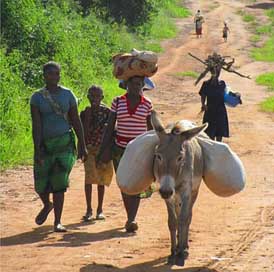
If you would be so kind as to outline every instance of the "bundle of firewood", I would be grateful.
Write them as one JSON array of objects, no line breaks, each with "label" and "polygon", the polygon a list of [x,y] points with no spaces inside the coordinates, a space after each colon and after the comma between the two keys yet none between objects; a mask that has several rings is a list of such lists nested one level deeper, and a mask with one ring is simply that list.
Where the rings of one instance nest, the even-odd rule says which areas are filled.
[{"label": "bundle of firewood", "polygon": [[195,82],[196,86],[200,80],[205,77],[208,72],[209,72],[214,75],[215,74],[222,69],[228,72],[231,72],[236,74],[242,77],[251,79],[250,78],[250,76],[246,76],[234,70],[232,66],[236,60],[230,56],[221,56],[221,55],[214,52],[213,54],[208,56],[208,58],[204,61],[190,53],[189,54],[189,55],[202,63],[206,66],[205,70],[201,73]]}]

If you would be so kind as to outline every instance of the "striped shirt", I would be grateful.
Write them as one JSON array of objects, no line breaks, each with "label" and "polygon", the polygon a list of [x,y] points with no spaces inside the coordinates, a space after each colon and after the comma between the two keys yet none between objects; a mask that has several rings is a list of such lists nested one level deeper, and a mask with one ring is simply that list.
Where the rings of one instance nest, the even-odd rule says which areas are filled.
[{"label": "striped shirt", "polygon": [[142,96],[139,104],[133,109],[129,109],[129,104],[128,95],[126,94],[119,97],[114,98],[111,107],[112,112],[116,113],[117,126],[116,129],[116,137],[115,141],[118,146],[125,148],[128,143],[133,139],[147,131],[147,117],[151,115],[152,105],[151,101],[147,97]]}]

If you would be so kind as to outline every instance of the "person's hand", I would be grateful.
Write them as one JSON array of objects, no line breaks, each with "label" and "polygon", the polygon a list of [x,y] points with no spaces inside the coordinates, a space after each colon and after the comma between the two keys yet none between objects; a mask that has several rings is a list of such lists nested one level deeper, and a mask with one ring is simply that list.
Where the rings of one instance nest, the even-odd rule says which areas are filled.
[{"label": "person's hand", "polygon": [[87,149],[85,145],[80,145],[78,149],[78,152],[77,159],[81,159],[83,163],[84,162],[87,160],[88,153]]},{"label": "person's hand", "polygon": [[207,110],[207,105],[203,104],[202,103],[201,110],[203,112]]},{"label": "person's hand", "polygon": [[43,165],[44,161],[44,160],[42,156],[42,152],[39,150],[35,150],[34,157],[34,159],[35,163],[36,163],[41,166]]}]

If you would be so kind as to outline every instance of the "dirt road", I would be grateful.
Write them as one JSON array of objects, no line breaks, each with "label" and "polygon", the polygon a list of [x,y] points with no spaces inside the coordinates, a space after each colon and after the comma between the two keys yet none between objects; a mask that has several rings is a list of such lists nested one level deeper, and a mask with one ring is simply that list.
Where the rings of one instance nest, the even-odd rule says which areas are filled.
[{"label": "dirt road", "polygon": [[[199,7],[204,14],[206,22],[202,39],[195,39],[192,18],[178,21],[178,25],[181,30],[177,38],[163,43],[166,50],[160,59],[159,72],[154,78],[158,86],[157,90],[149,94],[157,110],[162,113],[161,117],[165,123],[182,119],[189,119],[200,123],[202,116],[198,115],[200,108],[198,92],[200,86],[193,87],[194,79],[177,77],[175,72],[188,71],[203,71],[203,66],[187,55],[189,51],[203,58],[214,50],[225,55],[233,55],[236,59],[237,69],[242,73],[251,75],[252,80],[244,79],[232,74],[224,72],[221,76],[232,88],[241,92],[244,104],[234,109],[228,109],[230,122],[231,138],[225,140],[238,154],[246,167],[247,183],[245,190],[239,194],[229,198],[221,198],[214,195],[203,184],[196,203],[190,234],[190,255],[184,268],[166,266],[165,261],[169,251],[169,236],[166,209],[164,203],[156,192],[151,198],[142,201],[138,216],[140,229],[136,235],[126,234],[123,229],[125,214],[119,191],[114,180],[107,191],[104,210],[107,217],[107,221],[88,224],[79,221],[85,210],[83,183],[83,168],[81,164],[77,164],[73,171],[71,179],[71,187],[66,195],[63,222],[70,230],[64,234],[52,233],[53,214],[42,227],[35,226],[34,219],[42,206],[33,191],[32,168],[23,168],[7,171],[1,175],[1,271],[28,271],[135,272],[165,272],[170,270],[189,272],[274,272],[274,266],[274,116],[260,112],[258,104],[267,94],[264,87],[257,86],[254,81],[255,76],[261,73],[274,70],[273,64],[251,61],[248,53],[251,46],[249,39],[250,34],[236,11],[246,9],[247,1],[186,1],[194,13]],[[222,23],[226,19],[231,30],[227,43],[223,43],[221,36]],[[248,9],[264,20],[263,9]],[[97,200],[95,191],[93,209]]]}]

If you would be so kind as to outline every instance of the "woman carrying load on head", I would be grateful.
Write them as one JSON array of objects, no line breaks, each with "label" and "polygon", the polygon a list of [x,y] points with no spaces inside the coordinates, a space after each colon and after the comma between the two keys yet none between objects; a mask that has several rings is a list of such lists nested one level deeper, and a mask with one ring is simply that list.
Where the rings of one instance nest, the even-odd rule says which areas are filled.
[{"label": "woman carrying load on head", "polygon": [[200,10],[198,10],[197,13],[196,13],[194,18],[195,28],[197,38],[201,38],[202,34],[202,24],[204,23],[204,19],[202,15],[201,14]]},{"label": "woman carrying load on head", "polygon": [[[53,62],[48,62],[43,67],[45,87],[41,89],[33,94],[30,101],[32,122],[32,130],[34,146],[34,170],[35,190],[38,194],[44,206],[35,219],[36,224],[40,225],[45,222],[49,213],[54,209],[55,220],[54,227],[54,232],[65,232],[66,228],[61,223],[61,218],[64,201],[64,194],[69,184],[69,175],[76,158],[73,128],[77,136],[79,144],[78,157],[85,160],[87,154],[82,127],[78,113],[76,98],[70,90],[58,85],[60,78],[60,64]],[[49,193],[53,193],[53,203],[49,202]]]},{"label": "woman carrying load on head", "polygon": [[228,118],[226,108],[224,102],[224,94],[226,86],[225,82],[219,79],[220,74],[221,70],[221,66],[216,65],[215,67],[210,70],[211,74],[211,77],[208,81],[204,81],[200,90],[199,93],[201,97],[201,110],[204,111],[203,123],[208,123],[208,127],[205,131],[208,136],[213,140],[222,141],[222,137],[229,137],[229,131]]},{"label": "woman carrying load on head", "polygon": [[[144,77],[138,76],[133,76],[127,80],[126,87],[127,85],[127,93],[121,96],[115,97],[112,103],[111,111],[99,154],[97,158],[97,162],[108,162],[111,158],[111,151],[115,171],[117,170],[119,162],[123,154],[128,143],[135,138],[148,130],[152,129],[151,121],[150,121],[152,106],[152,102],[141,93],[145,84]],[[128,195],[122,192],[122,197],[127,215],[127,221],[125,225],[126,232],[135,232],[138,228],[137,222],[135,221],[140,202],[140,195]],[[112,142],[115,125],[116,125],[115,145],[112,148]]]}]

